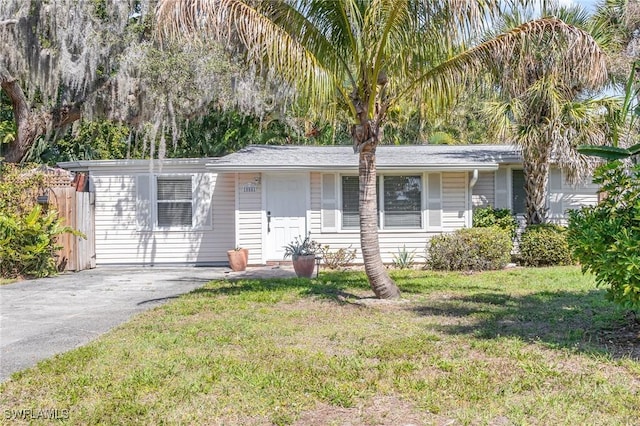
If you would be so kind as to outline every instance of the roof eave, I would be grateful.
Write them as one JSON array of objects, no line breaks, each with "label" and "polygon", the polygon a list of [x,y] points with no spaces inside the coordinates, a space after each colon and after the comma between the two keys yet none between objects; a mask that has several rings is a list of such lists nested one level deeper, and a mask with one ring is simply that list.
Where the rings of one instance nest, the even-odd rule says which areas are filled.
[{"label": "roof eave", "polygon": [[[205,164],[208,170],[219,172],[294,172],[307,171],[305,172],[333,170],[334,171],[357,171],[358,165],[323,165],[303,166],[297,165],[293,166],[273,165],[233,165]],[[499,163],[469,163],[467,164],[433,164],[429,165],[425,164],[419,165],[378,165],[376,170],[387,171],[449,171],[454,172],[480,170],[481,171],[493,171],[499,168]]]}]

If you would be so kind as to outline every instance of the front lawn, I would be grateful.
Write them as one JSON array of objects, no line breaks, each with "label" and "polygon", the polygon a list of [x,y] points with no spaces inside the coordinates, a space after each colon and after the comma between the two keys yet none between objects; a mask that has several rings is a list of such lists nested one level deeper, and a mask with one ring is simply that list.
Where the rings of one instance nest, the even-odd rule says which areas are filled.
[{"label": "front lawn", "polygon": [[634,316],[604,300],[603,291],[595,289],[591,278],[582,276],[576,267],[521,269],[473,274],[400,271],[394,275],[403,293],[402,301],[374,301],[362,273],[323,273],[318,280],[279,279],[210,282],[203,288],[144,314],[88,345],[40,363],[36,368],[15,374],[11,381],[0,386],[4,422],[25,410],[61,410],[58,417],[71,424],[186,424],[241,425],[296,424],[300,425],[501,424],[639,424],[640,405],[640,328]]}]

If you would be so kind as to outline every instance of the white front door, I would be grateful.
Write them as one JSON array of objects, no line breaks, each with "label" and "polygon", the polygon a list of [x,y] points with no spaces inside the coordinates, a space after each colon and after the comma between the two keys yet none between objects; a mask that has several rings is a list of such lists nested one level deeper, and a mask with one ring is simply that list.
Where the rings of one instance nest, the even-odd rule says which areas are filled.
[{"label": "white front door", "polygon": [[266,252],[267,260],[284,260],[284,247],[297,237],[305,238],[306,231],[306,218],[309,182],[308,174],[282,174],[274,175],[270,174],[266,176],[266,212],[267,216],[266,243]]}]

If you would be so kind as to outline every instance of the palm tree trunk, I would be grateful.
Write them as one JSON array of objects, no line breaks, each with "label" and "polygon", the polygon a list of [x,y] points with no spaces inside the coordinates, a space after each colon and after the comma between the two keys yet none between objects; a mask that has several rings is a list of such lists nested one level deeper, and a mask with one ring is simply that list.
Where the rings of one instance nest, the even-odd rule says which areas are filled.
[{"label": "palm tree trunk", "polygon": [[527,224],[535,224],[546,223],[547,219],[547,207],[546,198],[549,174],[549,164],[547,160],[539,157],[534,157],[524,163],[524,173],[526,197],[526,218]]},{"label": "palm tree trunk", "polygon": [[396,298],[400,297],[400,292],[397,286],[389,276],[385,268],[380,254],[378,234],[378,222],[376,182],[375,145],[363,145],[360,151],[359,158],[359,208],[361,248],[366,272],[371,287],[377,297],[383,299]]}]

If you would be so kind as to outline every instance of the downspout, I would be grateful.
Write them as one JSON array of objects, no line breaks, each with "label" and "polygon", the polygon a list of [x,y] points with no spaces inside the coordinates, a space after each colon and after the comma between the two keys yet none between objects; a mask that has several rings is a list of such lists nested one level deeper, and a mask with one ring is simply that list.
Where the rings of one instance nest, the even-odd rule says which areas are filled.
[{"label": "downspout", "polygon": [[479,177],[479,173],[478,169],[474,169],[473,172],[472,177],[470,181],[469,186],[471,190],[473,189],[477,182]]},{"label": "downspout", "polygon": [[470,192],[469,194],[470,206],[469,210],[470,214],[468,221],[468,227],[473,227],[472,223],[473,207],[472,209],[473,202],[472,204],[473,196],[473,189],[477,182],[479,177],[479,173],[478,169],[474,169],[472,173],[472,175],[471,179],[469,183],[469,188]]}]

